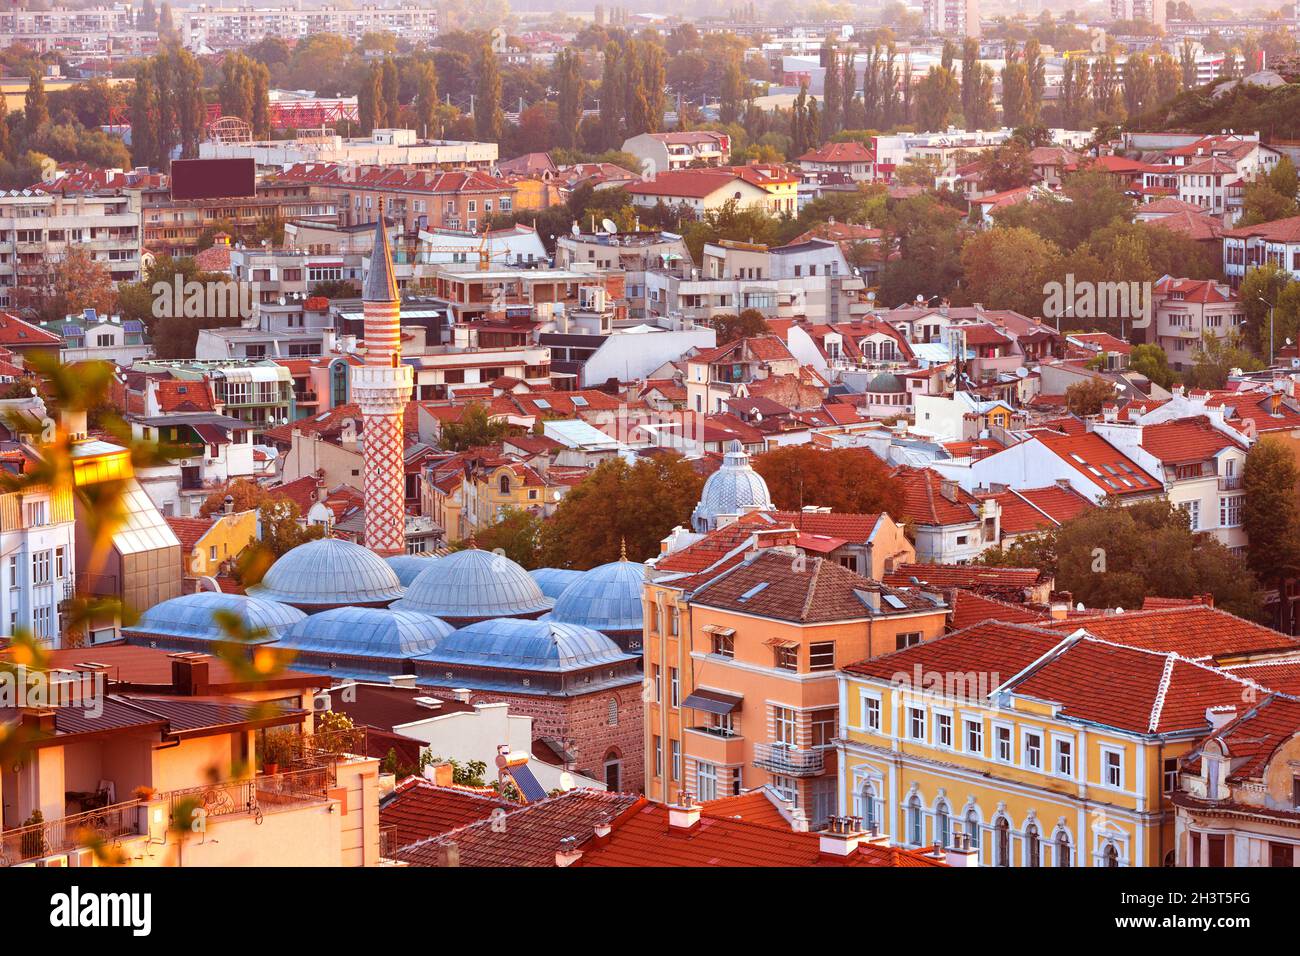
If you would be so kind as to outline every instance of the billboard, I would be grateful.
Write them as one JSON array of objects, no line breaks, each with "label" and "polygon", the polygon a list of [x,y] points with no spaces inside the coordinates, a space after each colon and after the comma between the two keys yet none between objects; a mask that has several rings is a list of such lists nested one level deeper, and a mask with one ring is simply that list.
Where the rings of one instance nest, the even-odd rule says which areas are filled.
[{"label": "billboard", "polygon": [[179,159],[172,162],[170,172],[171,195],[174,200],[192,200],[253,197],[256,191],[255,161],[251,158],[230,159]]}]

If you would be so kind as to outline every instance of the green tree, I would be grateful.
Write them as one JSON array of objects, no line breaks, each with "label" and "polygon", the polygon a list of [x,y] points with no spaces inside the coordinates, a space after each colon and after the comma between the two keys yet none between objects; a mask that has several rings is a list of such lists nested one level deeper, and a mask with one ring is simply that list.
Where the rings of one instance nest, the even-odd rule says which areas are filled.
[{"label": "green tree", "polygon": [[762,313],[755,309],[747,309],[738,314],[724,314],[716,315],[709,321],[716,332],[716,341],[719,346],[742,338],[770,334],[772,331]]},{"label": "green tree", "polygon": [[1243,503],[1243,527],[1249,537],[1247,560],[1251,569],[1266,586],[1277,587],[1285,580],[1300,576],[1300,470],[1287,444],[1267,434],[1254,444],[1248,452],[1242,478],[1245,497]]},{"label": "green tree", "polygon": [[964,290],[971,300],[993,309],[1012,309],[1027,315],[1036,315],[1042,312],[1044,284],[1060,270],[1061,252],[1055,244],[1025,228],[996,226],[971,237],[962,248],[961,260],[965,281]]},{"label": "green tree", "polygon": [[585,84],[581,72],[581,64],[576,51],[568,50],[557,55],[553,68],[558,95],[557,114],[557,124],[558,146],[571,148],[577,146],[578,130],[582,119]]},{"label": "green tree", "polygon": [[438,90],[436,69],[432,61],[424,60],[417,66],[416,94],[414,104],[416,129],[420,136],[435,136],[437,131],[436,119],[438,104]]},{"label": "green tree", "polygon": [[261,543],[277,558],[303,543],[324,537],[326,526],[319,524],[305,526],[300,522],[301,515],[298,505],[292,500],[285,498],[275,498],[263,502],[259,508],[259,524],[261,531]]},{"label": "green tree", "polygon": [[477,92],[474,104],[474,116],[477,135],[480,141],[497,142],[501,140],[504,120],[501,108],[501,79],[495,55],[488,44],[484,44],[480,51],[478,66],[478,79]]},{"label": "green tree", "polygon": [[506,507],[496,522],[475,532],[475,543],[477,547],[502,553],[509,559],[530,570],[538,567],[541,542],[542,519],[536,512],[514,507]]},{"label": "green tree", "polygon": [[1188,384],[1194,387],[1210,389],[1223,389],[1233,369],[1245,371],[1255,371],[1263,368],[1263,363],[1242,345],[1241,337],[1235,334],[1222,338],[1206,331],[1194,356],[1194,365],[1186,376]]},{"label": "green tree", "polygon": [[492,444],[498,441],[508,433],[510,427],[504,420],[491,417],[486,406],[477,403],[467,406],[459,421],[443,423],[438,444],[444,449],[452,451],[464,451],[473,447]]},{"label": "green tree", "polygon": [[988,164],[983,174],[983,184],[996,192],[1000,192],[1028,185],[1032,179],[1033,169],[1030,160],[1030,150],[1026,143],[1017,138],[1013,138],[1005,143],[995,148],[990,154]]},{"label": "green tree", "polygon": [[1104,405],[1115,400],[1116,392],[1112,382],[1102,378],[1089,378],[1067,387],[1065,395],[1067,408],[1071,413],[1082,417],[1099,414]]},{"label": "green tree", "polygon": [[46,92],[41,74],[34,68],[31,72],[28,88],[25,95],[24,106],[24,124],[27,137],[34,137],[41,128],[50,121]]},{"label": "green tree", "polygon": [[623,48],[620,44],[611,42],[605,48],[599,107],[604,146],[608,149],[620,149],[624,139],[624,106],[627,94],[627,86],[623,60]]},{"label": "green tree", "polygon": [[1129,365],[1132,370],[1144,375],[1151,381],[1162,388],[1168,389],[1174,380],[1174,374],[1169,365],[1167,356],[1163,348],[1155,344],[1142,344],[1134,347],[1130,355]]},{"label": "green tree", "polygon": [[156,168],[160,167],[157,107],[157,95],[151,68],[145,63],[137,70],[131,104],[132,157],[135,165]]}]

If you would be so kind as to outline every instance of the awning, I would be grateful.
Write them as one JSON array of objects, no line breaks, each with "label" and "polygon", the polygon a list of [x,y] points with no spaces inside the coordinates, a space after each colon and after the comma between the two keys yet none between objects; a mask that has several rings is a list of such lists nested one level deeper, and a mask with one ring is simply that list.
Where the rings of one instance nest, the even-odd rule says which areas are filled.
[{"label": "awning", "polygon": [[699,688],[686,697],[682,706],[719,715],[729,714],[738,709],[743,701],[743,697],[714,690]]},{"label": "awning", "polygon": [[733,628],[710,624],[702,627],[701,630],[706,633],[727,637],[735,635],[735,629]]},{"label": "awning", "polygon": [[766,641],[764,645],[775,648],[794,648],[799,646],[799,642],[795,640],[789,640],[777,638],[772,638]]}]

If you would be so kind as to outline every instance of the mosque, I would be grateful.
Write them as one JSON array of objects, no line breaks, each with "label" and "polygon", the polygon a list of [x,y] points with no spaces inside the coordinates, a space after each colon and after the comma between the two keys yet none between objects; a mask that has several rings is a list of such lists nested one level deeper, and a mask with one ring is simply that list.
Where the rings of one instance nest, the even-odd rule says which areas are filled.
[{"label": "mosque", "polygon": [[353,391],[364,416],[363,443],[367,547],[333,537],[310,541],[282,555],[244,596],[206,590],[164,601],[147,610],[123,635],[127,642],[177,651],[207,650],[227,636],[215,619],[219,610],[233,616],[258,644],[292,650],[294,669],[344,679],[387,680],[396,675],[414,675],[419,684],[448,692],[468,690],[471,702],[509,702],[511,711],[532,716],[535,740],[582,774],[604,780],[611,789],[638,791],[644,784],[641,666],[643,565],[623,559],[583,572],[548,568],[530,573],[501,554],[471,548],[442,557],[405,554],[400,413],[410,394],[411,369],[400,362],[399,301],[387,239],[380,216],[363,296],[368,354]]}]

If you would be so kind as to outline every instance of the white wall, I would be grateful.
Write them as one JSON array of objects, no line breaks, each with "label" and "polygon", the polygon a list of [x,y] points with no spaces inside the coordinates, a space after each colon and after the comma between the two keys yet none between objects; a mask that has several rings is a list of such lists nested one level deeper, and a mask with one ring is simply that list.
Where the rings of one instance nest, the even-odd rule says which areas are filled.
[{"label": "white wall", "polygon": [[583,366],[582,385],[587,386],[601,385],[612,377],[624,381],[643,379],[666,362],[678,360],[690,348],[709,349],[716,345],[716,333],[712,328],[701,327],[678,331],[664,331],[649,333],[615,333],[610,335]]}]

